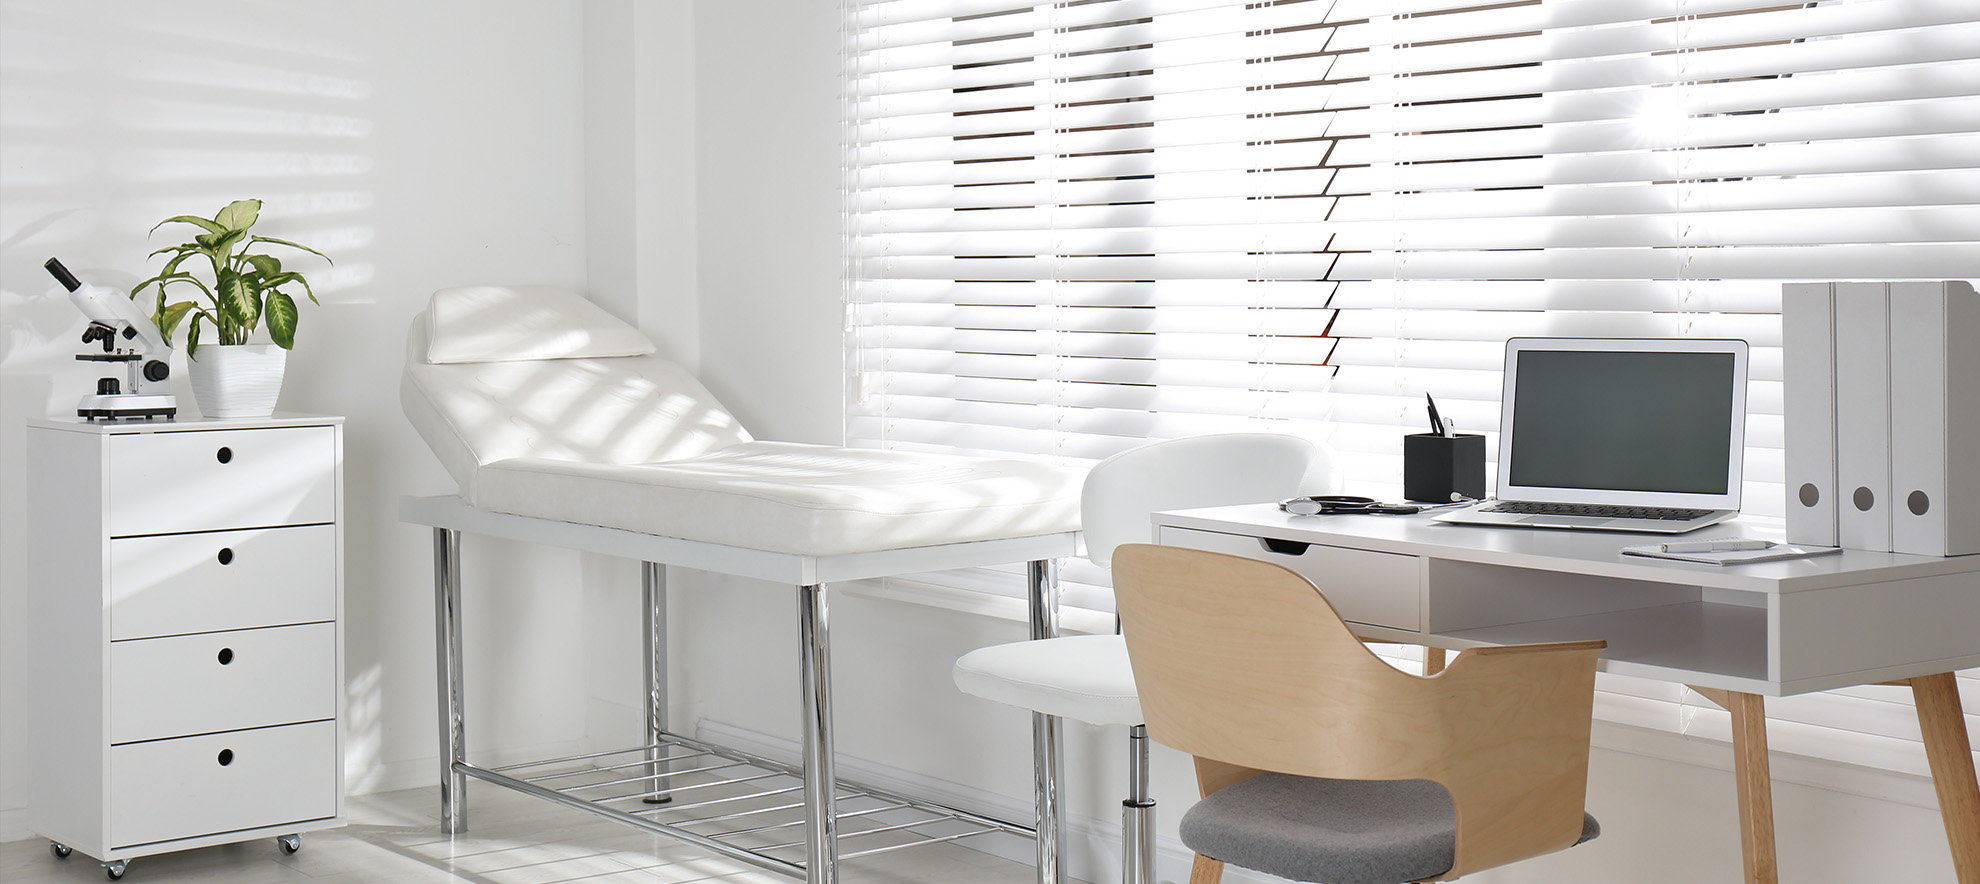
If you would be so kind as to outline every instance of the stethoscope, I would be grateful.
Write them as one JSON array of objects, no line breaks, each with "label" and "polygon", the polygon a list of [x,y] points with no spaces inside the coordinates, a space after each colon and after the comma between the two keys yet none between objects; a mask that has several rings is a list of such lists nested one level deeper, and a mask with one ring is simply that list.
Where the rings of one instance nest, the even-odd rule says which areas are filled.
[{"label": "stethoscope", "polygon": [[1450,504],[1435,504],[1419,505],[1383,503],[1369,497],[1342,495],[1315,495],[1292,498],[1279,503],[1279,509],[1293,515],[1388,514],[1408,515],[1473,502],[1466,500]]}]

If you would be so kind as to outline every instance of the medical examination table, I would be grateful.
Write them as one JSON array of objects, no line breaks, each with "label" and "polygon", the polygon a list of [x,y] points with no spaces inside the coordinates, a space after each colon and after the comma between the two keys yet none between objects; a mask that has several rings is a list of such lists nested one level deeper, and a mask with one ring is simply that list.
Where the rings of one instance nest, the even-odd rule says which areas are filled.
[{"label": "medical examination table", "polygon": [[[999,831],[1037,837],[1040,881],[1063,880],[1058,835],[835,778],[826,586],[834,582],[1026,561],[1032,638],[1057,634],[1056,559],[1076,554],[1080,471],[1043,462],[755,441],[702,385],[677,365],[657,357],[645,336],[574,293],[543,287],[474,287],[441,290],[412,324],[401,391],[405,414],[458,484],[459,495],[403,498],[400,519],[433,528],[444,831],[465,831],[465,783],[474,778],[680,839],[721,855],[818,884],[837,882],[840,859]],[[629,748],[490,768],[469,761],[463,716],[461,535],[469,533],[630,558],[642,562],[645,741]],[[802,714],[800,760],[792,765],[668,731],[665,564],[794,585]],[[1041,802],[1058,800],[1058,720],[1034,715],[1034,754]]]}]

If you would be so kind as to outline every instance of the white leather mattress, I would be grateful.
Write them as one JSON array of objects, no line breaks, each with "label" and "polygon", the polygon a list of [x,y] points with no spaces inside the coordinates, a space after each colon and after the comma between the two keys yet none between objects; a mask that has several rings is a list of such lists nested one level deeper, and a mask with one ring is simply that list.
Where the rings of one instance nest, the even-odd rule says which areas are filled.
[{"label": "white leather mattress", "polygon": [[401,396],[407,417],[458,484],[463,500],[479,509],[779,553],[821,556],[1077,531],[1082,471],[1035,460],[974,457],[754,441],[728,410],[682,367],[652,354],[653,346],[635,329],[569,292],[541,287],[474,287],[442,290],[411,326]]},{"label": "white leather mattress", "polygon": [[492,462],[480,468],[476,506],[489,510],[789,554],[823,556],[1074,531],[1078,529],[1081,471],[1029,460],[870,450],[760,441],[738,444],[696,457],[654,463],[617,465],[525,457]]}]

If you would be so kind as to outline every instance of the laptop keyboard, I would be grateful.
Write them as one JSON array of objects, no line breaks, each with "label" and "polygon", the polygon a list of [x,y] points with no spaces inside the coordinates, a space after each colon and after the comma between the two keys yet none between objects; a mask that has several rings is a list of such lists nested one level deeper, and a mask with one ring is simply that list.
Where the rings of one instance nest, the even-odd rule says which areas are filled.
[{"label": "laptop keyboard", "polygon": [[1573,516],[1599,518],[1618,518],[1687,521],[1710,514],[1713,510],[1589,504],[1567,504],[1515,501],[1502,501],[1479,510],[1483,512],[1535,515]]}]

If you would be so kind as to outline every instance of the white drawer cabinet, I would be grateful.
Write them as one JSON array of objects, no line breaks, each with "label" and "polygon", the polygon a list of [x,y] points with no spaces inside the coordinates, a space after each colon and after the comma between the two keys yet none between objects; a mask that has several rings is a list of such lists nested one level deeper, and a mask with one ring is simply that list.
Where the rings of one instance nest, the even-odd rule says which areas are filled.
[{"label": "white drawer cabinet", "polygon": [[31,655],[35,662],[34,778],[29,789],[29,825],[65,855],[70,849],[98,859],[115,878],[133,857],[267,836],[293,851],[301,833],[342,825],[342,419],[283,415],[265,420],[119,422],[37,421],[27,431]]}]

